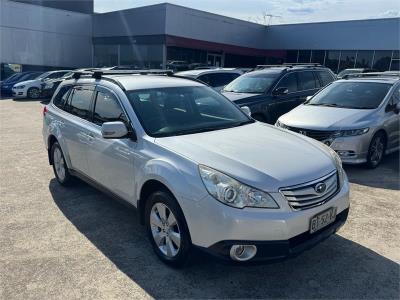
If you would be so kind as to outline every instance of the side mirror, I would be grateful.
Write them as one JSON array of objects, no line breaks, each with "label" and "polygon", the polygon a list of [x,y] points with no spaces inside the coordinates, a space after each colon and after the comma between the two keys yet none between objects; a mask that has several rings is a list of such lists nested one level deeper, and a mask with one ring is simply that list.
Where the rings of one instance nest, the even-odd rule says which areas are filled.
[{"label": "side mirror", "polygon": [[123,122],[119,121],[115,121],[117,122],[107,122],[103,123],[101,128],[102,136],[103,138],[108,139],[114,139],[123,138],[127,136],[128,134],[128,130],[126,126]]},{"label": "side mirror", "polygon": [[288,88],[284,87],[280,87],[278,88],[273,91],[273,95],[276,96],[285,95],[289,93],[289,92]]},{"label": "side mirror", "polygon": [[251,111],[249,107],[248,106],[245,106],[241,107],[241,110],[247,115],[251,117]]}]

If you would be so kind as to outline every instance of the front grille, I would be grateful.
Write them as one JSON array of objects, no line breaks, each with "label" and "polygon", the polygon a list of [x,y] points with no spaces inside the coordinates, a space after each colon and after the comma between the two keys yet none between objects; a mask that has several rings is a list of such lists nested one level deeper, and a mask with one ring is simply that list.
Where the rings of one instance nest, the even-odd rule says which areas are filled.
[{"label": "front grille", "polygon": [[[338,183],[337,172],[335,171],[328,175],[317,180],[307,183],[290,187],[280,189],[280,191],[287,200],[290,206],[295,210],[302,210],[307,209],[324,204],[332,198],[338,191],[339,187]],[[322,192],[317,190],[317,186],[320,186],[321,184],[325,184],[326,189]]]},{"label": "front grille", "polygon": [[288,127],[286,128],[297,133],[299,133],[309,137],[315,139],[319,141],[323,141],[331,138],[334,133],[334,131],[327,131],[313,130],[300,128],[294,127]]}]

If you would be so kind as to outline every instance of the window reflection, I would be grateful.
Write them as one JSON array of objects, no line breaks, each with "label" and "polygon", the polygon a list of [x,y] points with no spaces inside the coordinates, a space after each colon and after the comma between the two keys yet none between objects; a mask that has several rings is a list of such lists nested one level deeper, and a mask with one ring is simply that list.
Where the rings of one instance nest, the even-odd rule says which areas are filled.
[{"label": "window reflection", "polygon": [[354,68],[355,60],[357,51],[341,51],[340,63],[339,68],[339,72],[342,70],[350,68]]},{"label": "window reflection", "polygon": [[327,51],[326,55],[325,66],[329,68],[335,73],[339,72],[338,71],[339,59],[340,55],[340,51]]},{"label": "window reflection", "polygon": [[355,63],[356,68],[370,68],[372,67],[372,63],[374,52],[375,51],[367,51],[360,50],[357,54],[356,65]]},{"label": "window reflection", "polygon": [[309,63],[310,61],[311,54],[311,50],[299,50],[299,54],[298,63]]},{"label": "window reflection", "polygon": [[311,56],[311,62],[314,63],[318,63],[322,65],[324,64],[325,56],[325,50],[313,50]]},{"label": "window reflection", "polygon": [[391,59],[392,51],[388,51],[384,50],[385,51],[375,51],[375,55],[374,59],[373,68],[378,70],[379,71],[384,71],[389,70],[390,63]]}]

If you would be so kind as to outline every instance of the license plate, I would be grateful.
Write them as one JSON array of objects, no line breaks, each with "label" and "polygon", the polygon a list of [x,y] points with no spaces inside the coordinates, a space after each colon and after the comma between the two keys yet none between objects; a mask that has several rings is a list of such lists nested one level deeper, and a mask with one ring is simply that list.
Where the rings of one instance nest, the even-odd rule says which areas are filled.
[{"label": "license plate", "polygon": [[334,207],[323,212],[318,214],[311,218],[310,225],[310,232],[311,234],[321,229],[334,222],[336,217],[337,209],[338,208]]}]

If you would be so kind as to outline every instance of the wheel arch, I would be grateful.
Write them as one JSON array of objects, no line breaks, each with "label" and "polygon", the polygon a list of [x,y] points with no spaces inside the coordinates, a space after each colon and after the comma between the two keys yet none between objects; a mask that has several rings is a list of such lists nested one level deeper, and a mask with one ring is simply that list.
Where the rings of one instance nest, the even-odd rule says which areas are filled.
[{"label": "wheel arch", "polygon": [[59,141],[57,139],[52,133],[51,135],[49,135],[47,142],[48,157],[49,163],[51,166],[53,163],[51,152],[51,149],[54,143]]}]

